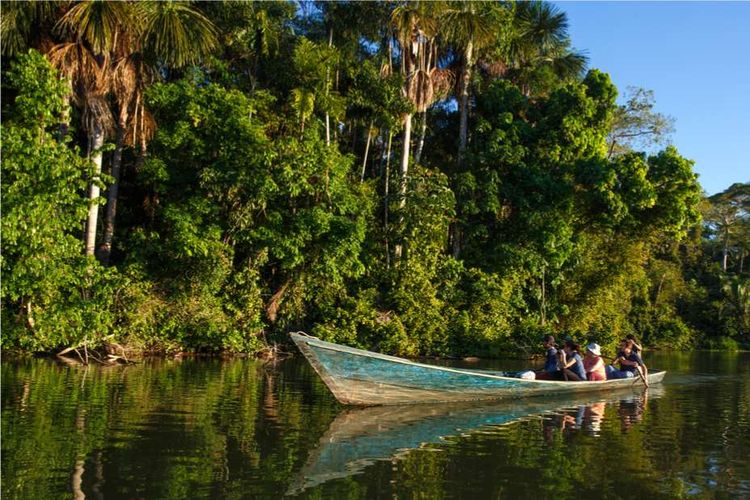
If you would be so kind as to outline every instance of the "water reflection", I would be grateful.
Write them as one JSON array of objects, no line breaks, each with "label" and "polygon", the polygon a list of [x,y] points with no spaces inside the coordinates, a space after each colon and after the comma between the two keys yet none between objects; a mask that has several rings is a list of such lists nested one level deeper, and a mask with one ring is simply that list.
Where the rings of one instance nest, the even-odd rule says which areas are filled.
[{"label": "water reflection", "polygon": [[616,408],[624,430],[642,420],[649,397],[658,398],[664,393],[661,387],[646,389],[637,387],[602,395],[586,395],[536,398],[488,403],[423,404],[403,406],[386,406],[343,410],[332,423],[287,491],[287,495],[296,495],[307,489],[329,481],[361,473],[376,462],[401,457],[411,450],[421,448],[430,443],[438,443],[452,436],[466,436],[476,432],[485,432],[497,427],[522,420],[536,419],[541,421],[542,434],[545,441],[552,444],[556,435],[583,432],[598,437],[608,404]]},{"label": "water reflection", "polygon": [[[2,499],[70,498],[278,498],[291,489],[311,498],[491,498],[600,497],[607,492],[628,492],[626,497],[671,498],[694,494],[704,497],[750,497],[750,354],[661,355],[645,362],[670,371],[664,385],[652,387],[648,393],[631,392],[477,405],[439,405],[355,410],[342,409],[304,359],[290,359],[275,366],[250,360],[154,360],[131,366],[86,369],[37,359],[14,361],[4,359],[0,367]],[[515,369],[505,361],[487,369]]]}]

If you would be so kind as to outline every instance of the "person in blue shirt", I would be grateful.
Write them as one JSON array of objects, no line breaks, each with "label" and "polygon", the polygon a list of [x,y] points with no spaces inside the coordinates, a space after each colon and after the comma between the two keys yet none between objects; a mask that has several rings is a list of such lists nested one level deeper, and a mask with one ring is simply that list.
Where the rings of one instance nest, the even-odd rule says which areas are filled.
[{"label": "person in blue shirt", "polygon": [[566,380],[575,381],[586,381],[586,376],[582,358],[580,354],[580,346],[571,340],[567,340],[564,347],[565,357],[564,363],[562,369]]},{"label": "person in blue shirt", "polygon": [[550,335],[545,335],[543,338],[543,346],[545,349],[545,362],[544,369],[536,371],[536,379],[543,380],[553,380],[558,378],[558,360],[557,358],[558,352],[556,348],[554,336]]}]

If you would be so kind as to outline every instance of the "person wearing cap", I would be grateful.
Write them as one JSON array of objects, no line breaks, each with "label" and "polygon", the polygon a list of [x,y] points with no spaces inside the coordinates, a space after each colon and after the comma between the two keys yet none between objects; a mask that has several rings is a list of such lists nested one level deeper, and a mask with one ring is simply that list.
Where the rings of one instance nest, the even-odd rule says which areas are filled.
[{"label": "person wearing cap", "polygon": [[554,336],[550,335],[545,335],[542,340],[543,341],[543,345],[546,351],[544,369],[536,371],[536,379],[543,380],[550,380],[557,379],[558,367],[557,355],[558,353],[555,344]]},{"label": "person wearing cap", "polygon": [[587,347],[583,362],[583,365],[587,376],[587,380],[592,381],[603,381],[607,379],[606,374],[605,364],[601,356],[601,351],[600,346],[596,343],[590,343]]}]

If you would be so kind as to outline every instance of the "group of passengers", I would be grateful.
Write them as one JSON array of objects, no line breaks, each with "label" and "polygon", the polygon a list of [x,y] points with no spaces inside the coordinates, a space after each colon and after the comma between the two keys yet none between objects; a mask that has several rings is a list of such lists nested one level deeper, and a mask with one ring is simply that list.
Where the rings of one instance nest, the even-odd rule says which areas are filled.
[{"label": "group of passengers", "polygon": [[582,357],[580,345],[571,339],[567,338],[562,349],[558,349],[553,335],[546,335],[543,339],[543,345],[546,351],[546,358],[544,369],[536,372],[535,378],[539,380],[594,381],[640,377],[646,385],[648,370],[641,357],[642,348],[636,341],[635,337],[631,334],[621,341],[616,355],[609,364],[605,363],[600,346],[595,343],[587,344],[585,353]]}]

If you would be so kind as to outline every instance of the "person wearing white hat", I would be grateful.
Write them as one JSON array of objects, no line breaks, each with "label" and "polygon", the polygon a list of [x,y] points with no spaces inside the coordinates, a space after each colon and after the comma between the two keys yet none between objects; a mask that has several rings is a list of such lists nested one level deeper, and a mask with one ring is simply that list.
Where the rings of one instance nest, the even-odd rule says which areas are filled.
[{"label": "person wearing white hat", "polygon": [[587,347],[583,363],[586,374],[589,381],[601,381],[606,380],[606,373],[605,364],[601,356],[601,350],[599,345],[595,343],[590,343]]}]

